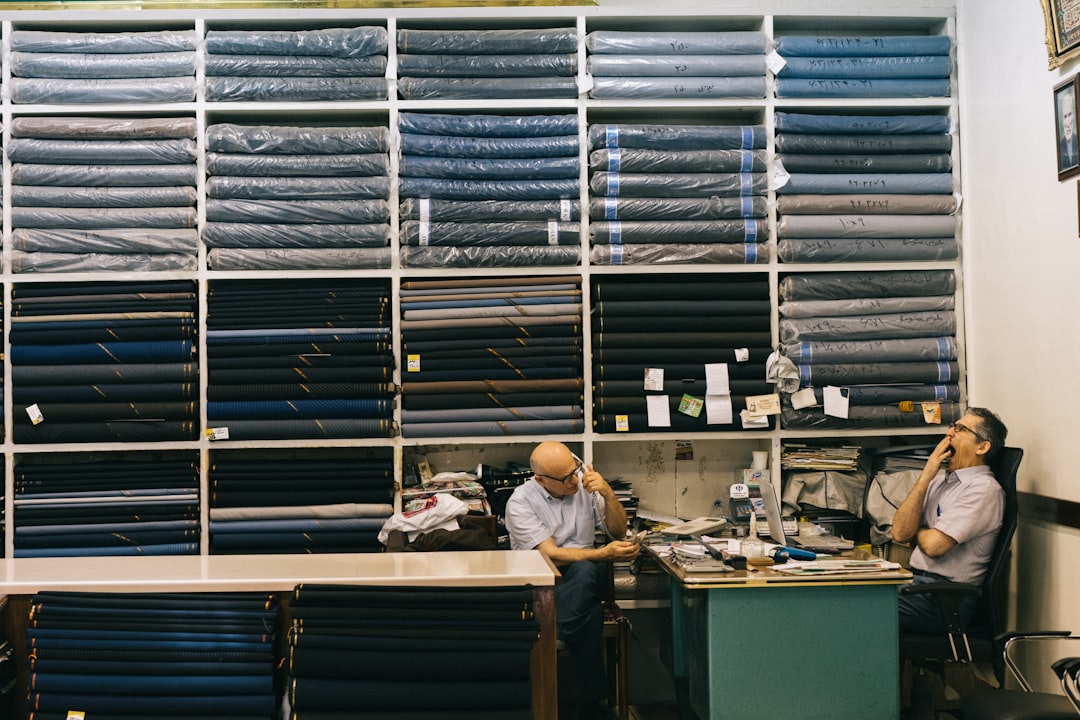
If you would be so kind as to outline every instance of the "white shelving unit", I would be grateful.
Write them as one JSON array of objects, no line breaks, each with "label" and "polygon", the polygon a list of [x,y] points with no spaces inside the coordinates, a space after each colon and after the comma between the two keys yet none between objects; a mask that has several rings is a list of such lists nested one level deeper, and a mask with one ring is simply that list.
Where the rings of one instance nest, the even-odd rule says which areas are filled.
[{"label": "white shelving unit", "polygon": [[[579,35],[579,87],[586,87],[584,36],[592,30],[762,30],[770,39],[779,34],[946,34],[955,41],[955,7],[948,5],[888,9],[874,15],[857,3],[836,2],[835,13],[821,8],[829,3],[816,3],[811,12],[779,0],[724,14],[724,3],[704,4],[694,11],[680,6],[477,8],[285,10],[55,11],[0,11],[2,81],[5,87],[0,109],[5,147],[12,118],[24,115],[186,116],[195,118],[199,136],[199,223],[205,223],[205,129],[217,122],[384,124],[393,130],[402,111],[527,114],[556,111],[578,114],[581,141],[582,266],[561,267],[458,270],[402,268],[397,259],[398,197],[393,181],[390,200],[394,265],[388,270],[224,272],[207,269],[206,248],[201,246],[195,272],[12,273],[11,266],[11,165],[5,153],[3,181],[3,256],[4,327],[9,329],[12,286],[43,282],[192,279],[199,287],[200,334],[198,357],[205,364],[206,294],[208,283],[233,279],[378,278],[390,280],[394,318],[400,317],[398,293],[403,278],[522,276],[580,273],[582,277],[585,399],[585,433],[559,436],[607,475],[631,481],[644,509],[686,517],[712,513],[716,501],[725,500],[736,469],[749,466],[751,450],[769,450],[773,467],[779,467],[781,442],[791,438],[843,438],[875,445],[894,435],[936,435],[942,428],[748,431],[735,429],[701,433],[599,433],[591,430],[589,282],[593,276],[628,274],[678,275],[703,272],[724,276],[754,273],[767,276],[771,292],[773,346],[778,343],[777,289],[780,278],[787,273],[845,270],[893,270],[911,266],[898,263],[784,264],[776,259],[776,212],[769,210],[768,263],[751,265],[592,266],[588,262],[588,126],[597,121],[672,123],[721,119],[765,125],[769,139],[768,154],[773,156],[774,112],[812,109],[852,113],[923,112],[948,115],[958,124],[955,62],[951,97],[910,100],[795,100],[774,98],[772,76],[768,75],[766,98],[749,100],[593,100],[584,93],[571,100],[517,100],[409,101],[396,99],[394,38],[398,28],[453,29],[576,27]],[[197,51],[199,95],[193,103],[150,105],[16,105],[9,98],[8,38],[14,29],[101,32],[194,29],[199,37],[215,29],[309,29],[342,25],[383,25],[390,33],[388,101],[323,103],[207,103],[201,90],[203,50]],[[402,466],[424,455],[436,470],[473,469],[479,462],[500,466],[511,460],[524,461],[538,437],[465,437],[231,442],[207,439],[171,443],[15,444],[11,438],[14,408],[10,391],[5,394],[3,451],[5,472],[6,556],[13,553],[13,465],[27,454],[178,450],[198,453],[202,471],[202,554],[208,553],[207,474],[213,454],[236,448],[282,453],[309,448],[392,448],[399,480]],[[964,365],[961,261],[917,263],[918,268],[955,270],[959,281],[957,309],[961,373]],[[675,441],[692,441],[693,459],[676,459]],[[206,371],[202,364],[200,387],[202,427],[205,431]],[[10,343],[5,332],[4,376],[11,387]],[[953,143],[953,177],[960,193],[958,142]],[[402,365],[400,339],[395,332],[396,379],[401,381]],[[397,158],[391,151],[391,179],[396,180]]]}]

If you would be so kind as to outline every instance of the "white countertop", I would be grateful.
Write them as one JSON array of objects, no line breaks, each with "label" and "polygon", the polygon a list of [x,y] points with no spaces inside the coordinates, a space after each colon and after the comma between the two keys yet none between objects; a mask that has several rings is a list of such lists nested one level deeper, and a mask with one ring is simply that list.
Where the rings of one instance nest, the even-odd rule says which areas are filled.
[{"label": "white countertop", "polygon": [[300,583],[376,585],[441,586],[511,586],[515,585],[554,586],[557,574],[538,551],[472,551],[462,552],[339,554],[301,554],[242,556],[201,556],[48,558],[2,560],[3,575],[0,579],[0,595],[29,595],[41,591],[110,592],[199,592],[288,591]]}]

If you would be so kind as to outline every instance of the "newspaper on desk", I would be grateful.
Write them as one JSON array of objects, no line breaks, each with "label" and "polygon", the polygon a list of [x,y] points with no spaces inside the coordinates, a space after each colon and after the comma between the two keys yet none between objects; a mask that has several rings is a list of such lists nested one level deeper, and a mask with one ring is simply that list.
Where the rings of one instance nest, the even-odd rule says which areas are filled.
[{"label": "newspaper on desk", "polygon": [[[704,545],[698,542],[674,542],[669,545],[668,559],[675,565],[687,572],[729,572],[733,569],[728,565],[712,557]],[[721,550],[727,550],[729,545],[727,540],[702,536],[702,542],[707,542]]]},{"label": "newspaper on desk", "polygon": [[880,559],[827,559],[825,560],[803,561],[790,560],[786,563],[773,566],[772,570],[783,574],[814,576],[834,574],[872,573],[890,570],[897,570],[901,568],[901,564]]}]

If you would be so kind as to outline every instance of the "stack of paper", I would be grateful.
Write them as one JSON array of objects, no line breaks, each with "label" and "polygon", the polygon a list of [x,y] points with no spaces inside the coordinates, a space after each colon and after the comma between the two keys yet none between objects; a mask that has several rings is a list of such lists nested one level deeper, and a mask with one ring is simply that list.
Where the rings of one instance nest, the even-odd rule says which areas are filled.
[{"label": "stack of paper", "polygon": [[830,470],[853,471],[858,469],[858,460],[862,448],[858,446],[821,446],[798,443],[784,443],[781,460],[783,470]]}]

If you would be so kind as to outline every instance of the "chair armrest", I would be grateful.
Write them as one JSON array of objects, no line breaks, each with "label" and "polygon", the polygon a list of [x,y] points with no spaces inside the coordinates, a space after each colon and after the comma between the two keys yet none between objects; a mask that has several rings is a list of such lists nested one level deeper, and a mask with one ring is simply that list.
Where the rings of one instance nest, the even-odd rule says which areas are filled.
[{"label": "chair armrest", "polygon": [[1048,631],[1012,631],[999,634],[994,639],[1000,646],[1005,647],[1015,641],[1020,640],[1043,638],[1061,638],[1071,636],[1071,631],[1063,630],[1050,630]]},{"label": "chair armrest", "polygon": [[944,581],[940,582],[924,583],[914,585],[908,585],[901,587],[900,592],[904,594],[916,595],[925,594],[930,594],[936,597],[957,597],[961,599],[968,597],[977,597],[981,595],[981,587],[972,584]]},{"label": "chair armrest", "polygon": [[1002,655],[1005,665],[1023,690],[1031,693],[1032,687],[1023,674],[1012,654],[1013,647],[1021,643],[1045,640],[1080,640],[1080,636],[1073,636],[1070,631],[1048,630],[1050,631],[1015,631],[1003,633],[995,637],[995,641],[999,643],[1002,649]]},{"label": "chair armrest", "polygon": [[1080,657],[1066,657],[1058,660],[1052,663],[1051,667],[1057,677],[1061,679],[1066,676],[1071,676],[1080,671]]}]

